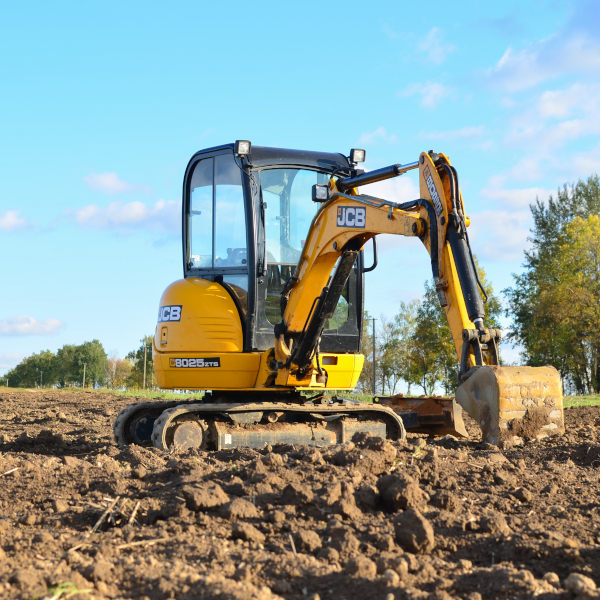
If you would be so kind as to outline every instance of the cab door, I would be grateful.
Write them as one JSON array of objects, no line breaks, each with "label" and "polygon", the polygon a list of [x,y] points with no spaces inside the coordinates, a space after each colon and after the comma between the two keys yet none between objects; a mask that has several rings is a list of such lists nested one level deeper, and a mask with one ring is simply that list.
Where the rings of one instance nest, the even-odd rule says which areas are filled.
[{"label": "cab door", "polygon": [[[256,309],[256,323],[253,334],[253,347],[263,350],[273,346],[273,329],[282,319],[281,293],[287,281],[291,277],[298,262],[313,218],[319,206],[312,201],[312,185],[327,182],[331,174],[307,169],[288,167],[264,168],[259,171],[260,195],[258,234],[259,276],[257,282]],[[327,324],[321,342],[321,350],[325,352],[359,352],[362,329],[362,301],[363,295],[362,258],[359,258],[352,271],[334,314]]]},{"label": "cab door", "polygon": [[225,287],[236,303],[244,333],[244,350],[249,350],[247,340],[249,297],[252,293],[250,284],[254,273],[254,235],[249,207],[247,185],[243,172],[234,159],[232,151],[228,148],[200,154],[195,156],[188,167],[184,187],[183,234],[184,277],[198,277],[219,283]]}]

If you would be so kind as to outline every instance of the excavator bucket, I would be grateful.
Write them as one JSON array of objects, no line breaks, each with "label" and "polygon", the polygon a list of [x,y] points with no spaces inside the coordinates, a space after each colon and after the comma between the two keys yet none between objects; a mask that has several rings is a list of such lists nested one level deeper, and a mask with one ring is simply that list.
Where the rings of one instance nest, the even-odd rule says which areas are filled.
[{"label": "excavator bucket", "polygon": [[481,366],[457,389],[456,400],[474,420],[478,422],[482,430],[483,441],[502,447],[522,444],[527,441],[564,433],[563,399],[560,375],[554,367],[526,367]]},{"label": "excavator bucket", "polygon": [[406,431],[413,433],[423,433],[438,436],[451,435],[464,438],[468,437],[462,416],[462,409],[452,397],[427,396],[415,397],[405,397],[402,393],[391,397],[380,396],[376,399],[383,405],[390,408],[402,418]]}]

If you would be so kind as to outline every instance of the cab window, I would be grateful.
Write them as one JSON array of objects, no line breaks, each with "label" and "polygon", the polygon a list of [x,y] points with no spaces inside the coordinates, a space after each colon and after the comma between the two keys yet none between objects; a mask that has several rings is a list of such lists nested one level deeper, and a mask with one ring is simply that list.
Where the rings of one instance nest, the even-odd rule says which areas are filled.
[{"label": "cab window", "polygon": [[[292,275],[301,255],[312,220],[318,208],[312,200],[312,185],[323,184],[329,180],[329,174],[309,170],[284,168],[261,170],[260,175],[262,198],[266,204],[265,217],[265,229],[267,264],[267,289],[265,303],[266,317],[271,324],[278,324],[281,320],[280,295],[287,281]],[[326,325],[326,329],[338,329],[348,320],[348,290],[346,286],[333,316]]]},{"label": "cab window", "polygon": [[189,268],[209,269],[214,268],[238,268],[247,266],[246,220],[241,173],[231,154],[224,154],[199,161],[194,168],[190,186],[189,215],[189,228],[190,250]]}]

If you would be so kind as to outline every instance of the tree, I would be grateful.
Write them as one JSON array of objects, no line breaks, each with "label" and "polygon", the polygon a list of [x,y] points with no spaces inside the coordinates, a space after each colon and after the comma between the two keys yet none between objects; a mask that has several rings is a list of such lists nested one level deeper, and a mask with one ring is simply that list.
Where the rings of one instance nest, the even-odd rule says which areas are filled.
[{"label": "tree", "polygon": [[400,378],[406,382],[408,387],[407,393],[410,395],[411,389],[411,355],[412,341],[415,330],[417,311],[421,303],[419,300],[411,300],[409,303],[401,302],[399,311],[394,318],[395,326],[395,341],[397,348],[398,365],[397,367]]},{"label": "tree", "polygon": [[379,382],[379,388],[382,394],[388,394],[393,395],[402,376],[402,367],[401,346],[395,320],[387,318],[383,313],[379,319],[379,327],[376,335],[377,351],[376,355],[377,367],[376,376]]},{"label": "tree", "polygon": [[56,382],[54,360],[55,356],[53,352],[46,350],[26,358],[15,367],[7,372],[4,376],[4,380],[8,379],[10,387],[23,387],[27,388],[40,387],[40,381],[43,387],[52,387]]},{"label": "tree", "polygon": [[139,389],[143,388],[144,380],[144,361],[146,358],[146,388],[151,387],[154,370],[152,354],[153,339],[153,335],[148,335],[141,339],[139,348],[127,354],[126,358],[131,362],[132,366],[130,374],[127,380],[127,385]]},{"label": "tree", "polygon": [[100,384],[104,382],[107,370],[107,358],[101,343],[97,339],[90,342],[85,342],[78,346],[66,344],[55,353],[48,350],[33,355],[25,359],[3,377],[9,380],[10,387],[28,387],[39,386],[41,380],[44,387],[56,386],[65,387],[70,384],[82,385],[83,377],[83,365],[86,364],[86,382],[93,384]]},{"label": "tree", "polygon": [[[424,299],[417,308],[409,355],[410,367],[407,380],[422,388],[424,395],[431,395],[439,385],[447,396],[453,394],[458,384],[459,361],[444,309],[440,304],[434,286],[426,282]],[[484,270],[474,256],[475,262],[482,286],[486,291],[488,300],[485,306],[486,315],[484,321],[484,327],[500,327],[499,319],[502,312],[501,302],[495,295]]]},{"label": "tree", "polygon": [[106,380],[107,380],[107,387],[114,389],[123,389],[126,385],[131,373],[133,366],[129,358],[121,359],[113,353],[109,358],[107,362],[108,368]]},{"label": "tree", "polygon": [[78,379],[78,369],[76,363],[77,346],[72,344],[66,344],[57,351],[55,359],[55,369],[57,382],[60,387],[66,387],[74,384],[78,381],[81,385],[81,379]]},{"label": "tree", "polygon": [[[558,190],[556,201],[551,195],[546,205],[538,199],[530,207],[534,222],[531,234],[532,250],[525,252],[524,272],[520,275],[513,275],[514,286],[503,291],[508,299],[507,315],[513,317],[509,338],[523,346],[522,361],[531,366],[552,365],[559,370],[566,388],[581,393],[598,391],[597,370],[593,365],[595,355],[593,333],[586,324],[595,322],[588,303],[595,292],[594,245],[595,220],[589,218],[600,214],[600,180],[597,175]],[[580,257],[573,256],[573,248],[579,248]],[[596,292],[595,303],[600,299]]]},{"label": "tree", "polygon": [[101,343],[97,339],[90,342],[86,342],[76,347],[74,359],[75,372],[79,381],[83,382],[84,368],[85,364],[85,379],[86,385],[102,385],[106,381],[107,365],[107,356]]},{"label": "tree", "polygon": [[445,320],[445,314],[440,306],[435,289],[426,282],[424,298],[416,310],[414,331],[411,336],[408,359],[410,367],[407,376],[407,380],[422,388],[424,395],[432,395],[436,387],[444,378],[444,364],[447,352],[448,336],[451,340],[450,330]]}]

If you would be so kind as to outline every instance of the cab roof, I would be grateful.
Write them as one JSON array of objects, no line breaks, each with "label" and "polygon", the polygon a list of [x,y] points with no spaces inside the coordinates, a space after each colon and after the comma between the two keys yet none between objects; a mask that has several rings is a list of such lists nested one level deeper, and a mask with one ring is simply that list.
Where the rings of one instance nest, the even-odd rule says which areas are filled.
[{"label": "cab roof", "polygon": [[[289,166],[310,167],[325,170],[331,172],[338,169],[350,169],[352,168],[346,157],[340,153],[334,153],[299,150],[256,146],[252,145],[249,160],[252,165],[259,168],[269,166]],[[213,147],[201,150],[195,154],[193,158],[199,157],[202,154],[218,150],[231,149],[233,152],[234,144],[225,144],[225,145]]]}]

